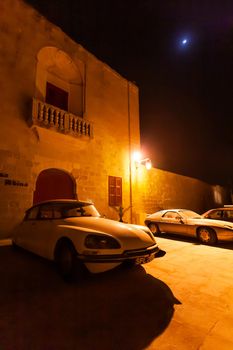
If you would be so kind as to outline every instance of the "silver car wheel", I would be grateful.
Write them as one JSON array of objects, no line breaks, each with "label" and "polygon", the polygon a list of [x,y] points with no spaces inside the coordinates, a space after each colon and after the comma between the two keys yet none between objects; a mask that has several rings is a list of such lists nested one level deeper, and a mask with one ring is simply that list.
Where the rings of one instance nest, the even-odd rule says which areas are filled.
[{"label": "silver car wheel", "polygon": [[198,237],[201,243],[208,244],[215,244],[217,241],[216,233],[215,232],[212,228],[202,227],[198,229]]}]

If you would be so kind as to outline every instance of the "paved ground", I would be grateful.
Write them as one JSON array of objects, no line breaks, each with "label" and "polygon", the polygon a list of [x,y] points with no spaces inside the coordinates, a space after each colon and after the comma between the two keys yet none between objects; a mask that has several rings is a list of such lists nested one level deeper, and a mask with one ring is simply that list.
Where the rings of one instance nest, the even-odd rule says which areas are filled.
[{"label": "paved ground", "polygon": [[53,265],[45,261],[23,251],[14,251],[11,246],[0,246],[0,350],[140,350],[144,349],[151,350],[184,350],[229,350],[233,349],[233,245],[214,247],[202,246],[193,241],[172,240],[158,237],[159,246],[168,252],[163,258],[157,259],[146,265],[128,270],[120,269],[86,279],[81,283],[75,281],[70,284],[63,282],[57,274]]}]

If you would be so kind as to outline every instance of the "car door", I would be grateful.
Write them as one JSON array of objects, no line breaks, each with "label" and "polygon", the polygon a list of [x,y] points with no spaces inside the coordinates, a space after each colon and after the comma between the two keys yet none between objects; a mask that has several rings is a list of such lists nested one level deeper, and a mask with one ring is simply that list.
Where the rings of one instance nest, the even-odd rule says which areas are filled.
[{"label": "car door", "polygon": [[179,213],[174,211],[168,211],[163,215],[162,222],[160,225],[160,230],[164,232],[171,233],[187,234],[187,226],[185,222],[185,218],[184,220]]},{"label": "car door", "polygon": [[48,243],[48,237],[52,227],[53,215],[53,211],[51,206],[47,205],[38,206],[33,208],[28,214],[25,220],[21,229],[22,232],[20,236],[21,241],[21,245],[26,249],[30,251],[43,257],[47,257]]},{"label": "car door", "polygon": [[54,230],[54,209],[52,205],[44,204],[46,205],[41,205],[39,211],[38,215],[38,219],[34,222],[33,229],[33,237],[32,248],[35,253],[43,257],[47,258],[48,256],[48,252],[50,251],[51,239],[51,234]]},{"label": "car door", "polygon": [[173,211],[167,211],[163,216],[159,226],[162,232],[173,233],[177,232],[178,221],[174,218],[176,217],[177,213]]},{"label": "car door", "polygon": [[33,245],[35,229],[34,230],[36,223],[37,220],[39,209],[38,205],[29,210],[26,214],[24,219],[21,224],[17,227],[17,230],[15,238],[17,244],[21,247],[25,248],[26,250],[33,251]]}]

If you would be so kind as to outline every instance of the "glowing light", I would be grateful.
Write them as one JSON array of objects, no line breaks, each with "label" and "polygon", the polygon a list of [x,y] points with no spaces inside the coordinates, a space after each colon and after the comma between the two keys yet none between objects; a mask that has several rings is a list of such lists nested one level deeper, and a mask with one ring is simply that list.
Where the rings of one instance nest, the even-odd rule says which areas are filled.
[{"label": "glowing light", "polygon": [[147,170],[150,170],[152,168],[152,164],[150,160],[148,160],[145,162],[145,166]]},{"label": "glowing light", "polygon": [[141,152],[137,151],[136,150],[133,154],[133,157],[132,157],[135,162],[139,162],[142,158],[142,156]]},{"label": "glowing light", "polygon": [[188,39],[183,39],[182,42],[183,45],[186,45],[188,41],[186,40]]}]

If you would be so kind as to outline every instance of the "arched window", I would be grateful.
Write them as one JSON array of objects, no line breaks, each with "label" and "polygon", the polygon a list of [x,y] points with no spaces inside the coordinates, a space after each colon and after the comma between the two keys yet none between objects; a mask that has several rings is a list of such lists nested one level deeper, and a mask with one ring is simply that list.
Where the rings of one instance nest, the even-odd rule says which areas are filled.
[{"label": "arched window", "polygon": [[35,98],[42,101],[68,111],[78,116],[82,117],[84,112],[84,63],[78,60],[73,61],[70,56],[63,51],[55,47],[44,47],[39,52],[37,56],[36,87]]}]

